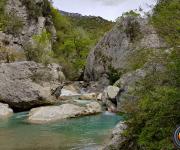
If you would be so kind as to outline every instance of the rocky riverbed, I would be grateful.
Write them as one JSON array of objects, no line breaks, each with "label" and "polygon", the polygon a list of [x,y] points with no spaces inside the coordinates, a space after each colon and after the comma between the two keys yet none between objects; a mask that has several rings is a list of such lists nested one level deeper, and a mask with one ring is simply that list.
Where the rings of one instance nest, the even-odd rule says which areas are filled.
[{"label": "rocky riverbed", "polygon": [[[15,147],[18,148],[31,150],[37,143],[34,141],[38,141],[39,147],[35,146],[39,150],[48,148],[54,150],[61,148],[65,149],[69,149],[73,148],[78,149],[102,149],[105,142],[110,140],[110,132],[121,119],[123,118],[110,112],[116,112],[116,98],[120,89],[115,86],[109,86],[105,88],[99,86],[99,84],[95,82],[90,82],[88,83],[83,81],[73,82],[64,82],[65,78],[61,70],[61,66],[55,64],[51,64],[47,66],[33,62],[24,61],[24,62],[9,63],[9,64],[4,63],[0,65],[0,117],[1,121],[0,126],[0,145],[3,150],[9,150],[13,148],[20,138],[27,136],[30,141],[25,138],[24,144]],[[44,138],[52,138],[52,144],[47,145],[48,141]],[[10,139],[12,144],[8,145],[4,139],[8,139]],[[57,133],[52,132],[55,127]],[[28,110],[24,114],[23,110]],[[108,146],[113,143],[114,139],[113,137],[112,142]],[[109,112],[104,113],[107,109]],[[69,137],[69,133],[73,137]],[[115,138],[119,140],[119,137]],[[62,144],[66,143],[66,145]]]}]

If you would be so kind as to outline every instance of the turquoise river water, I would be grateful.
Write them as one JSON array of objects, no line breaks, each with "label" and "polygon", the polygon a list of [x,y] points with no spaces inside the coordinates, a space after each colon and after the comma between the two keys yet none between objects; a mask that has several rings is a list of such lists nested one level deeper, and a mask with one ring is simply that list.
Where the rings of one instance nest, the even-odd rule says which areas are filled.
[{"label": "turquoise river water", "polygon": [[26,122],[27,115],[26,111],[22,113],[18,113],[14,115],[10,118],[5,120],[0,120],[0,150],[93,150],[97,149],[97,147],[102,145],[108,141],[110,133],[115,126],[123,117],[113,114],[111,114],[106,112],[98,115],[92,116],[88,116],[84,117],[65,120],[54,123],[43,125],[33,125]]}]

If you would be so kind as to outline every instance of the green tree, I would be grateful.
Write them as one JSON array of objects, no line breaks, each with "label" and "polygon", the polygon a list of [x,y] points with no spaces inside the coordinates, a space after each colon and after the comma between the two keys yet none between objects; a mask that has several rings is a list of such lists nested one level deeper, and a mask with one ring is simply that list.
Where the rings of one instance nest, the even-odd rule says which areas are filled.
[{"label": "green tree", "polygon": [[179,0],[160,0],[156,7],[153,9],[154,13],[152,18],[152,22],[153,24],[156,28],[160,34],[169,44],[174,45],[180,45],[180,17],[179,12],[180,8],[180,4]]}]

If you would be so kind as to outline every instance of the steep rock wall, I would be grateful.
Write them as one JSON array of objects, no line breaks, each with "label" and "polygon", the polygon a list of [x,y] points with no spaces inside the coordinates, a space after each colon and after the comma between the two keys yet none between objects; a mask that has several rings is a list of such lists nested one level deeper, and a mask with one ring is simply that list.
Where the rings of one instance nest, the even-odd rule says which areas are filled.
[{"label": "steep rock wall", "polygon": [[127,17],[123,17],[119,20],[117,22],[114,28],[102,38],[102,39],[90,53],[87,60],[87,64],[85,69],[84,78],[87,81],[100,81],[100,83],[105,84],[109,84],[109,79],[108,74],[111,73],[111,69],[118,70],[125,70],[130,71],[130,68],[131,69],[129,65],[130,60],[129,60],[131,55],[132,57],[134,53],[140,49],[159,49],[165,47],[166,47],[166,45],[163,41],[158,35],[153,27],[149,22],[148,19],[146,19],[139,17],[135,17],[129,16]]},{"label": "steep rock wall", "polygon": [[[52,41],[55,40],[56,36],[56,31],[51,20],[51,17],[46,14],[45,15],[42,11],[46,12],[47,11],[45,5],[45,0],[33,0],[30,8],[30,4],[31,2],[28,3],[29,0],[7,0],[5,8],[5,11],[7,14],[15,16],[14,20],[15,19],[20,19],[22,24],[21,28],[18,32],[16,31],[7,32],[3,31],[0,31],[0,45],[9,49],[17,51],[23,51],[26,44],[31,41],[33,36],[39,34],[40,34],[44,31],[48,30],[48,32],[50,32],[52,36]],[[29,12],[31,11],[35,12],[37,10],[30,10],[34,7],[35,7],[39,9],[39,11],[36,16],[31,16],[33,15]],[[49,50],[51,47],[51,43],[49,43]]]}]

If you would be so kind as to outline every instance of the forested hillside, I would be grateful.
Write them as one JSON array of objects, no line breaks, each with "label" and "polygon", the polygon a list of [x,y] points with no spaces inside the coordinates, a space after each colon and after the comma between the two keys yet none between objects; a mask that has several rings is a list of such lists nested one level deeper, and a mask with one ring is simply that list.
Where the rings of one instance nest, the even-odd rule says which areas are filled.
[{"label": "forested hillside", "polygon": [[85,68],[86,59],[90,50],[98,41],[104,34],[112,28],[113,24],[112,22],[105,20],[104,19],[100,17],[76,16],[61,15],[61,12],[53,8],[52,9],[52,16],[55,27],[57,31],[57,41],[53,47],[53,50],[55,54],[55,58],[65,67],[63,68],[69,68],[64,70],[66,75],[71,79],[77,79],[83,74],[84,66]]}]

